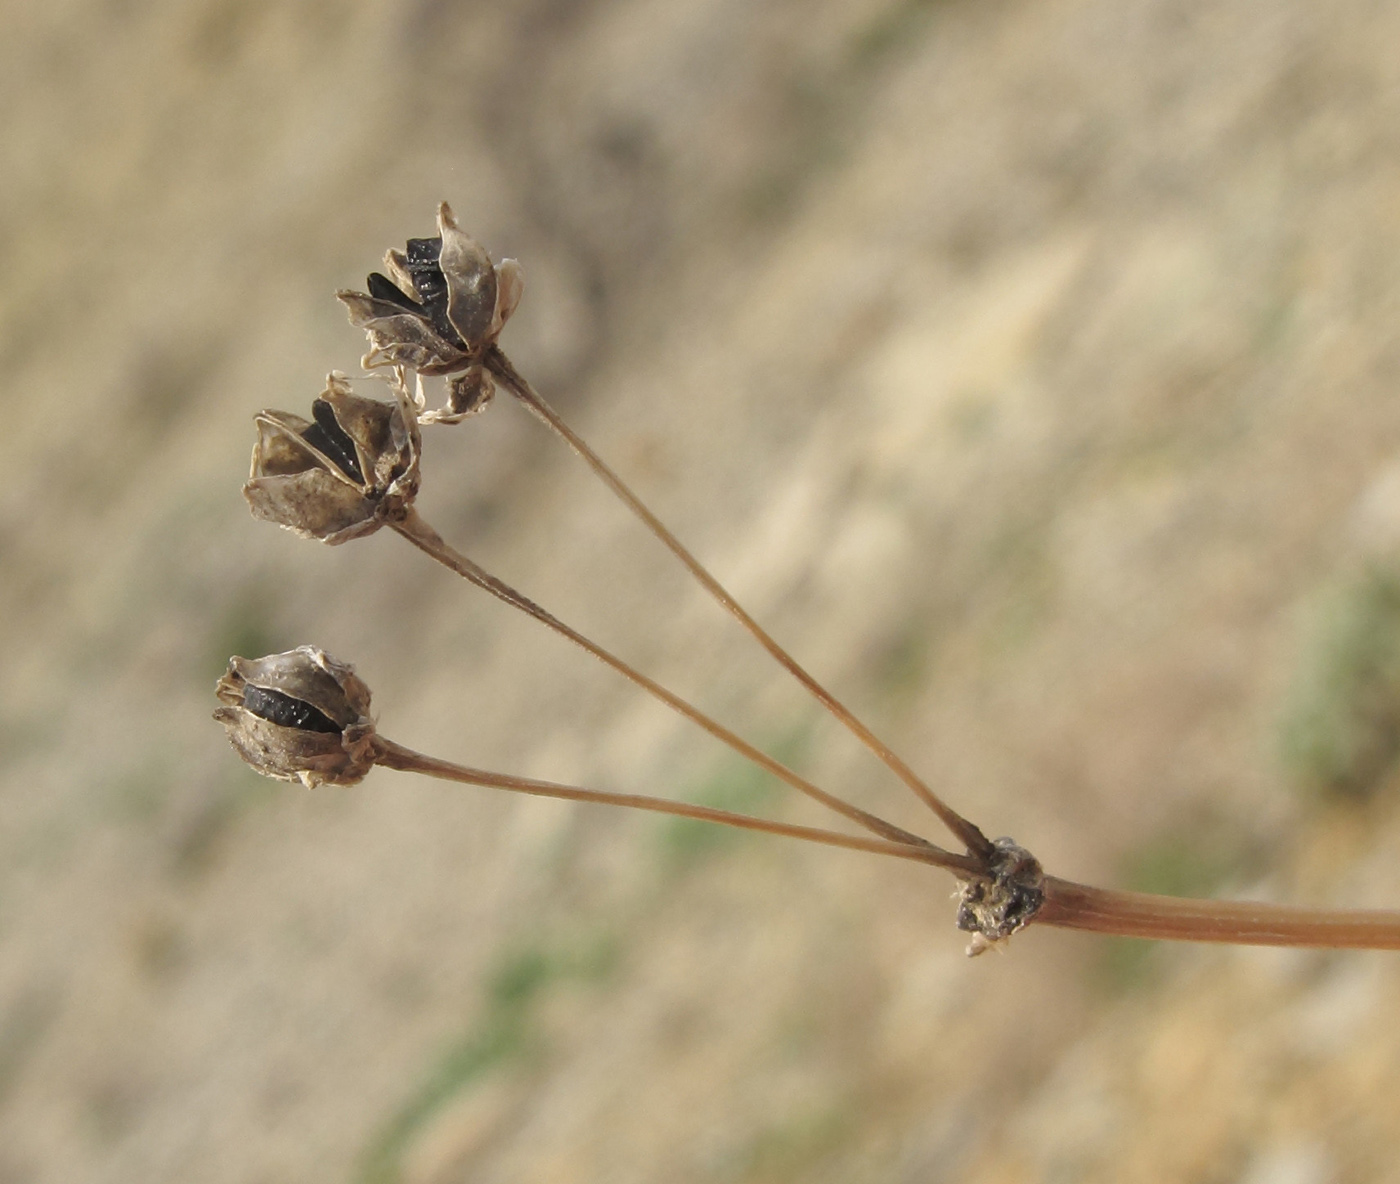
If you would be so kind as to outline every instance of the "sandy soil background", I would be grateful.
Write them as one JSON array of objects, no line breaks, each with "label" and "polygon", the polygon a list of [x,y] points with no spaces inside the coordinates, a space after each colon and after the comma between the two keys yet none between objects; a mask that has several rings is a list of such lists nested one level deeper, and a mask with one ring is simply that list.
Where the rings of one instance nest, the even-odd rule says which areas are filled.
[{"label": "sandy soil background", "polygon": [[[7,472],[0,500],[0,1172],[2,1184],[229,1182],[1171,1181],[1309,1184],[1400,1180],[1400,967],[1395,956],[1160,948],[1031,930],[1004,957],[962,958],[946,876],[890,861],[377,773],[356,789],[304,792],[245,772],[208,716],[225,659],[313,642],[358,665],[390,737],[449,758],[535,775],[824,821],[586,659],[382,535],[332,550],[250,520],[239,495],[258,408],[304,411],[329,368],[354,369],[363,344],[333,300],[449,201],[494,254],[523,260],[527,295],[503,342],[518,364],[765,623],[989,834],[1013,833],[1059,874],[1160,890],[1400,906],[1400,824],[1391,772],[1400,735],[1400,4],[1362,2],[610,0],[511,4],[11,1],[0,58],[0,324]],[[934,837],[934,821],[770,666],[561,449],[504,399],[476,422],[428,433],[422,510],[447,537],[527,592],[842,794]]]}]

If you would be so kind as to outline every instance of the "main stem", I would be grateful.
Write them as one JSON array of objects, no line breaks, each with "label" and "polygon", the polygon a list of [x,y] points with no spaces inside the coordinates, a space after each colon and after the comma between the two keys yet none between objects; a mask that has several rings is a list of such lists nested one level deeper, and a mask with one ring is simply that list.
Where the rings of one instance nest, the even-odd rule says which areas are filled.
[{"label": "main stem", "polygon": [[937,816],[969,850],[985,859],[992,855],[993,847],[981,830],[946,804],[903,760],[778,644],[588,445],[580,438],[527,382],[497,345],[485,354],[485,366],[522,401],[525,406],[568,443],[610,490],[629,508],[690,572],[700,585],[746,629],[757,642],[932,809]]},{"label": "main stem", "polygon": [[403,521],[392,524],[396,531],[434,559],[507,604],[522,611],[581,648],[760,767],[806,795],[886,839],[934,852],[973,875],[981,871],[980,861],[951,854],[906,831],[823,790],[746,741],[686,701],[569,626],[516,590],[449,546],[412,507]]},{"label": "main stem", "polygon": [[759,831],[837,847],[896,857],[938,866],[961,874],[968,870],[966,858],[937,850],[929,846],[852,836],[821,829],[773,821],[702,806],[639,795],[606,792],[457,765],[415,751],[379,737],[382,751],[375,762],[383,766],[458,782],[547,797],[639,809],[738,828]]},{"label": "main stem", "polygon": [[1367,910],[1318,910],[1255,902],[1199,900],[1103,889],[1047,876],[1042,884],[1045,897],[1033,923],[1108,934],[1152,939],[1273,946],[1400,950],[1400,912]]}]

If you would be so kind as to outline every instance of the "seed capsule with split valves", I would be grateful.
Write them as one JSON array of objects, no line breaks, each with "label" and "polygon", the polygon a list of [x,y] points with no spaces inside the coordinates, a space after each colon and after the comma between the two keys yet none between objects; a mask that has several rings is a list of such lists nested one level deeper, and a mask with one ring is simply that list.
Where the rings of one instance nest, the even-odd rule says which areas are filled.
[{"label": "seed capsule with split valves", "polygon": [[214,718],[223,724],[235,749],[256,772],[281,780],[303,782],[308,788],[323,784],[354,785],[363,779],[375,762],[380,746],[370,714],[370,690],[350,667],[312,646],[303,646],[291,651],[255,659],[231,657],[227,673],[217,683],[216,694],[223,705],[214,712]]}]

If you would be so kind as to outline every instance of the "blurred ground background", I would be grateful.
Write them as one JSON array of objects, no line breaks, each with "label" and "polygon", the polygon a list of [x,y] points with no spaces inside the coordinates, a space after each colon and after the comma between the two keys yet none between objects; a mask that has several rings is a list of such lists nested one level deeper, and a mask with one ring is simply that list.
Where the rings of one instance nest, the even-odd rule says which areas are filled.
[{"label": "blurred ground background", "polygon": [[[279,1182],[1170,1181],[1311,1184],[1400,1180],[1400,965],[1395,956],[1165,948],[1031,930],[1003,957],[963,960],[946,876],[890,861],[377,773],[356,789],[307,792],[246,773],[208,716],[225,659],[313,642],[358,665],[390,737],[452,759],[608,788],[675,794],[822,823],[601,669],[381,535],[331,550],[250,520],[239,496],[258,408],[305,409],[329,368],[354,369],[363,344],[333,300],[449,201],[494,254],[523,260],[527,296],[504,341],[516,361],[774,632],[990,834],[1012,833],[1061,875],[1160,890],[1400,906],[1400,568],[1400,4],[1101,0],[608,0],[511,4],[9,1],[0,58],[0,331],[7,463],[0,527],[0,1183]],[[933,821],[768,665],[561,449],[505,400],[476,422],[428,433],[422,509],[444,534],[525,591],[852,799],[934,836]]]}]

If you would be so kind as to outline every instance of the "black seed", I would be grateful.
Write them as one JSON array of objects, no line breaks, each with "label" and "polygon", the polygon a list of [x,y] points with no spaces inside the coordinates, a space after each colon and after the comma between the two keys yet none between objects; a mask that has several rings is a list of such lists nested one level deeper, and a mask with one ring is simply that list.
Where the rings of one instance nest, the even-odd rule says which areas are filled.
[{"label": "black seed", "polygon": [[460,336],[447,318],[448,292],[445,277],[439,265],[442,242],[440,237],[425,239],[408,239],[406,254],[406,269],[413,281],[424,312],[428,315],[435,329],[451,344],[461,347],[463,343]]},{"label": "black seed", "polygon": [[442,247],[442,237],[407,239],[406,250],[407,267],[411,271],[424,267],[437,268]]},{"label": "black seed", "polygon": [[372,297],[394,304],[404,309],[421,315],[423,311],[422,307],[387,278],[379,273],[371,273],[367,278],[367,285],[369,293]]},{"label": "black seed", "polygon": [[248,685],[244,688],[243,706],[255,715],[277,725],[307,731],[326,733],[340,733],[342,728],[318,709],[307,703],[275,690]]},{"label": "black seed", "polygon": [[365,479],[357,458],[354,442],[337,421],[332,407],[326,400],[318,398],[312,402],[312,412],[315,424],[303,432],[303,439],[321,452],[358,485],[364,486]]}]

